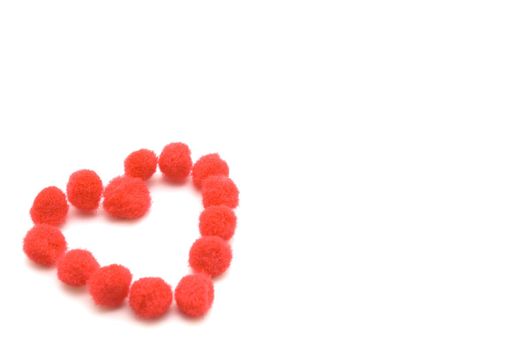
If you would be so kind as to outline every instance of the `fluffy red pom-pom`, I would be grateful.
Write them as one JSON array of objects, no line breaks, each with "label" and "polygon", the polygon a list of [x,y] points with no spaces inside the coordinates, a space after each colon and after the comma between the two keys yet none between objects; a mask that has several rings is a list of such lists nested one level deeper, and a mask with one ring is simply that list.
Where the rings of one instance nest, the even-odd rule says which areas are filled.
[{"label": "fluffy red pom-pom", "polygon": [[225,272],[229,266],[232,258],[231,248],[227,242],[221,238],[216,236],[207,236],[199,239],[194,242],[190,250],[189,263],[195,272],[201,272],[206,273],[212,277],[218,276]]},{"label": "fluffy red pom-pom", "polygon": [[192,317],[201,317],[211,308],[214,297],[214,290],[212,280],[206,274],[194,274],[192,275],[188,275],[182,278],[175,289],[175,300],[180,311],[186,315]]},{"label": "fluffy red pom-pom", "polygon": [[66,284],[75,287],[84,286],[93,273],[99,269],[99,264],[89,251],[80,249],[75,249],[69,251],[58,260],[57,269],[58,278]]},{"label": "fluffy red pom-pom", "polygon": [[224,205],[233,208],[237,207],[239,202],[239,192],[234,182],[229,178],[225,176],[211,176],[203,181],[202,188],[203,205],[206,208],[213,205]]},{"label": "fluffy red pom-pom", "polygon": [[229,176],[229,169],[227,163],[221,159],[219,155],[215,153],[202,156],[194,165],[192,172],[193,183],[197,188],[201,187],[203,180],[210,176],[216,175]]},{"label": "fluffy red pom-pom", "polygon": [[36,197],[31,208],[30,213],[32,219],[35,224],[61,225],[65,220],[68,210],[68,205],[65,194],[58,188],[54,186],[51,186],[43,189]]},{"label": "fluffy red pom-pom", "polygon": [[45,224],[37,224],[29,231],[25,237],[23,245],[23,249],[26,255],[34,262],[43,266],[52,266],[56,261],[65,251],[67,246],[65,238],[59,229],[53,226]]},{"label": "fluffy red pom-pom", "polygon": [[125,176],[121,176],[112,180],[105,189],[103,207],[111,216],[122,219],[136,219],[142,217],[149,209],[151,202],[149,191],[145,182],[139,178]]},{"label": "fluffy red pom-pom", "polygon": [[140,149],[140,150],[133,152],[126,158],[124,163],[125,173],[127,176],[136,177],[146,180],[148,179],[155,173],[157,165],[157,156],[153,151],[145,149]]},{"label": "fluffy red pom-pom", "polygon": [[168,179],[178,182],[184,181],[190,173],[192,166],[191,152],[188,146],[183,143],[172,143],[165,146],[159,157],[159,165],[160,169]]},{"label": "fluffy red pom-pom", "polygon": [[158,318],[166,313],[172,303],[173,296],[171,287],[160,278],[147,277],[149,278],[142,278],[133,283],[130,289],[129,298],[129,304],[137,316],[146,319]]},{"label": "fluffy red pom-pom", "polygon": [[209,206],[200,214],[199,221],[199,225],[200,233],[204,236],[218,236],[228,241],[233,235],[236,227],[237,219],[233,210],[225,205],[220,205],[218,206]]},{"label": "fluffy red pom-pom", "polygon": [[96,304],[104,307],[113,308],[120,306],[128,295],[130,285],[132,278],[130,271],[123,266],[114,264],[99,269],[93,273],[88,281],[88,290]]},{"label": "fluffy red pom-pom", "polygon": [[82,210],[89,211],[98,208],[103,189],[103,185],[99,176],[93,170],[80,170],[73,173],[70,177],[67,186],[67,196],[70,203],[77,208]]}]

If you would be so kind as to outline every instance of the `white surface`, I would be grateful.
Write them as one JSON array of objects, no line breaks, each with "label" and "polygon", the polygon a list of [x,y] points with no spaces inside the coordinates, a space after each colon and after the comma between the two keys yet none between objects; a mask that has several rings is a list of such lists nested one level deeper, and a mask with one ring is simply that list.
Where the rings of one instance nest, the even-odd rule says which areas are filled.
[{"label": "white surface", "polygon": [[[523,82],[523,14],[521,1],[226,1],[6,1],[0,2],[0,55],[1,229],[0,348],[94,349],[98,348],[247,349],[289,348],[390,349],[517,349],[523,348]],[[173,312],[157,323],[136,321],[127,307],[113,312],[97,311],[85,293],[68,291],[55,279],[55,272],[32,267],[21,251],[21,241],[31,225],[28,212],[36,192],[49,184],[64,187],[70,173],[83,167],[97,170],[105,182],[121,173],[124,156],[142,146],[158,151],[171,140],[188,142],[195,157],[218,151],[230,164],[232,176],[241,190],[238,230],[233,242],[234,260],[228,274],[217,282],[215,304],[206,319],[192,323]],[[71,247],[89,247],[103,264],[115,262],[127,265],[137,277],[158,274],[174,285],[188,270],[186,259],[191,242],[198,237],[197,222],[201,199],[188,188],[168,187],[155,180],[151,215],[132,225],[72,216],[63,230]]]}]

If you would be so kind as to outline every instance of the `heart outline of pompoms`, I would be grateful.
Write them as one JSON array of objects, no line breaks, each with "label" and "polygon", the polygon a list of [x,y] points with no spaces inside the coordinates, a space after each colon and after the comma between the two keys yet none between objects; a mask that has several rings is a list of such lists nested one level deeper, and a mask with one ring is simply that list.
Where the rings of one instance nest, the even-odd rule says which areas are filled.
[{"label": "heart outline of pompoms", "polygon": [[[34,225],[27,233],[23,242],[23,251],[30,260],[39,265],[47,267],[56,266],[58,279],[69,286],[77,288],[86,287],[95,304],[104,308],[116,308],[122,306],[126,300],[137,317],[144,319],[158,319],[169,311],[174,301],[179,311],[188,317],[202,317],[209,311],[214,299],[213,278],[220,276],[229,268],[232,258],[232,253],[229,241],[235,233],[237,220],[234,210],[239,205],[239,190],[230,178],[228,164],[216,153],[205,155],[193,164],[189,147],[185,143],[177,142],[166,145],[158,157],[153,150],[140,149],[129,154],[124,161],[124,175],[115,177],[105,187],[96,172],[89,169],[78,170],[69,177],[65,193],[56,186],[46,187],[37,194],[29,212]],[[84,212],[95,212],[100,206],[113,218],[121,220],[136,220],[142,217],[150,210],[151,198],[147,182],[156,172],[158,167],[168,182],[183,183],[190,177],[194,186],[202,193],[203,210],[200,215],[198,227],[201,235],[193,244],[190,250],[188,262],[192,272],[182,278],[174,289],[160,277],[146,277],[133,281],[132,273],[125,266],[118,264],[100,266],[92,253],[84,249],[68,249],[67,243],[60,226],[66,221],[70,205]]]}]

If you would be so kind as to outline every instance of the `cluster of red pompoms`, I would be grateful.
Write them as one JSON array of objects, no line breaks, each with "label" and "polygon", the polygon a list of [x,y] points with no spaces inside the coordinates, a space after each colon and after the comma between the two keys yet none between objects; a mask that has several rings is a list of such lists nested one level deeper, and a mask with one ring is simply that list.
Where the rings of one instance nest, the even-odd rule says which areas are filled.
[{"label": "cluster of red pompoms", "polygon": [[[239,192],[235,184],[229,177],[229,166],[218,154],[207,154],[193,164],[189,147],[182,143],[169,143],[162,151],[159,157],[151,150],[141,149],[130,154],[124,161],[124,175],[114,178],[104,187],[102,181],[96,172],[85,169],[74,172],[67,183],[66,194],[54,186],[45,188],[35,197],[30,213],[35,226],[28,231],[23,243],[23,249],[28,258],[42,266],[57,265],[57,275],[62,282],[72,287],[86,286],[95,304],[107,308],[118,308],[129,296],[129,305],[138,317],[146,319],[159,318],[167,313],[174,299],[180,311],[190,317],[201,317],[211,308],[214,298],[214,289],[212,278],[222,275],[229,267],[232,259],[232,252],[228,242],[234,235],[237,219],[233,209],[238,206]],[[116,264],[101,266],[89,251],[82,249],[67,250],[66,240],[58,227],[65,222],[70,204],[82,212],[95,212],[101,204],[107,214],[117,219],[134,220],[144,216],[151,207],[151,199],[147,183],[158,167],[168,181],[183,183],[191,174],[194,186],[202,192],[203,209],[199,218],[199,229],[202,237],[194,242],[189,253],[189,264],[194,272],[182,278],[174,290],[163,279],[156,277],[141,278],[132,283],[132,274],[126,267]]]}]

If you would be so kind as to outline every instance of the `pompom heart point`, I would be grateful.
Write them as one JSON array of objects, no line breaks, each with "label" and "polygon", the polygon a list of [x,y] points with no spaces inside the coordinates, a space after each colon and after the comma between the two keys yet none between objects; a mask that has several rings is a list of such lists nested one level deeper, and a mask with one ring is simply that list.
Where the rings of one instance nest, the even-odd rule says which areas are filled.
[{"label": "pompom heart point", "polygon": [[180,311],[187,316],[192,317],[201,317],[206,314],[212,305],[214,298],[214,290],[213,283],[210,277],[204,274],[194,274],[192,275],[188,275],[182,278],[175,289],[175,297],[176,303]]}]

